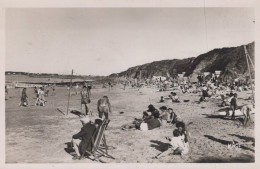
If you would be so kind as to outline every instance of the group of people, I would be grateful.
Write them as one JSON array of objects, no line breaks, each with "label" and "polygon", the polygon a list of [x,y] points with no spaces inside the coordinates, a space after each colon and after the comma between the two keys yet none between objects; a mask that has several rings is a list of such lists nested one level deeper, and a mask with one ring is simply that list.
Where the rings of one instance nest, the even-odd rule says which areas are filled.
[{"label": "group of people", "polygon": [[[174,137],[171,139],[167,139],[172,142],[171,143],[172,147],[168,150],[173,150],[174,154],[178,154],[183,155],[188,153],[189,149],[189,141],[190,135],[188,131],[187,127],[183,121],[180,116],[175,113],[172,108],[167,108],[166,106],[162,106],[158,109],[156,108],[151,104],[150,104],[147,110],[143,112],[143,117],[139,119],[137,118],[136,117],[132,124],[123,125],[122,128],[123,130],[134,129],[138,129],[142,131],[152,130],[159,127],[168,125],[171,126],[175,126],[177,127],[173,129]],[[168,151],[164,153],[158,156],[160,156],[160,157],[170,152]]]},{"label": "group of people", "polygon": [[37,89],[37,86],[36,88],[35,86],[34,91],[36,95],[36,100],[35,105],[38,106],[45,106],[46,102],[47,102],[45,98],[45,94],[44,87],[41,87]]},{"label": "group of people", "polygon": [[72,141],[73,149],[74,149],[76,153],[74,157],[72,158],[75,160],[79,160],[83,159],[87,154],[88,158],[93,159],[94,157],[89,153],[92,152],[93,145],[97,136],[97,133],[104,119],[108,120],[109,118],[109,114],[112,113],[110,102],[108,96],[104,96],[98,100],[97,104],[98,116],[100,117],[94,120],[96,121],[92,122],[89,117],[90,113],[89,105],[91,102],[91,87],[87,85],[83,85],[82,91],[80,92],[81,96],[81,106],[86,109],[81,111],[81,117],[80,121],[81,121],[83,126],[80,131],[76,134],[72,136]]},{"label": "group of people", "polygon": [[[80,91],[81,97],[81,116],[85,116],[92,115],[91,113],[92,113],[89,107],[91,102],[91,86],[85,85],[84,85],[81,92]],[[111,106],[108,96],[104,96],[98,100],[97,105],[97,109],[99,114],[99,118],[103,118],[103,116],[107,119],[109,119],[109,113],[112,113]]]},{"label": "group of people", "polygon": [[[45,98],[46,92],[45,94],[44,87],[37,88],[35,85],[34,89],[34,92],[36,96],[36,99],[35,106],[45,106],[46,102],[47,102]],[[27,107],[28,105],[28,101],[27,88],[23,88],[22,90],[20,103],[19,106]]]},{"label": "group of people", "polygon": [[180,103],[180,101],[179,97],[176,92],[171,92],[170,95],[166,96],[168,97],[161,96],[161,98],[159,102],[161,103],[165,103],[164,102],[169,100],[170,101],[174,103]]}]

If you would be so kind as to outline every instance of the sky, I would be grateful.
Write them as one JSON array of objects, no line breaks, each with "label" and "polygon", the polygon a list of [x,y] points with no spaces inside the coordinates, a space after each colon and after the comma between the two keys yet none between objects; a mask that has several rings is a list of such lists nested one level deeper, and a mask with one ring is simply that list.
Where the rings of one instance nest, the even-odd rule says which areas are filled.
[{"label": "sky", "polygon": [[36,73],[49,73],[70,74],[72,68],[76,75],[107,75],[124,71],[131,67],[155,61],[170,59],[181,59],[191,57],[195,57],[216,48],[240,46],[254,41],[254,10],[250,8],[133,8],[30,8],[11,8],[6,9],[5,20],[5,45],[6,49],[5,66],[5,71],[20,71]]}]

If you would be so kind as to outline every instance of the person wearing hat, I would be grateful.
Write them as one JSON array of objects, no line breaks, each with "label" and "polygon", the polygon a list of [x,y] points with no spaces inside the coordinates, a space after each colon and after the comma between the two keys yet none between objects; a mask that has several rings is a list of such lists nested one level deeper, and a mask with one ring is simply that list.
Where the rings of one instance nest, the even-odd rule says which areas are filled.
[{"label": "person wearing hat", "polygon": [[91,152],[92,148],[92,138],[96,132],[97,128],[95,124],[92,124],[89,118],[87,117],[83,117],[85,118],[81,118],[80,120],[83,126],[80,131],[76,134],[72,136],[72,141],[73,147],[76,153],[76,156],[73,157],[74,160],[78,159],[81,160],[84,156],[85,152],[87,151]]}]

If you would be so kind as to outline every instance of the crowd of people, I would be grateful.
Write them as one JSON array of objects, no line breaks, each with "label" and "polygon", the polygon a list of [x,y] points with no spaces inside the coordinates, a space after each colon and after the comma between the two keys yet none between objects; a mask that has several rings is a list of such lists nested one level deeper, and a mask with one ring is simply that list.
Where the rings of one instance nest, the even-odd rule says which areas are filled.
[{"label": "crowd of people", "polygon": [[[207,79],[203,75],[198,75],[198,83],[192,83],[186,80],[171,83],[172,85],[178,91],[172,91],[168,96],[161,96],[159,103],[171,102],[172,103],[181,103],[182,101],[177,94],[179,92],[183,94],[192,93],[202,93],[199,96],[199,103],[209,101],[210,98],[219,98],[221,101],[221,107],[228,107],[227,116],[230,117],[229,110],[232,112],[231,119],[235,120],[235,112],[239,107],[237,101],[238,94],[237,93],[242,91],[251,89],[255,86],[249,86],[249,84],[236,79],[232,82],[224,82],[219,80],[216,75],[212,75],[212,77]],[[136,118],[132,123],[121,126],[123,130],[137,129],[143,131],[158,129],[164,126],[168,127],[172,129],[173,136],[165,138],[171,143],[169,149],[158,155],[154,158],[160,158],[169,154],[184,155],[188,153],[190,148],[189,143],[191,137],[186,124],[181,117],[174,112],[173,108],[164,106],[157,108],[152,104],[150,104],[147,110],[143,111],[141,118]],[[91,113],[89,106],[91,102],[91,93],[92,85],[87,84],[83,84],[81,91],[79,92],[80,88],[77,83],[75,87],[77,96],[80,92],[81,112],[81,118],[80,120],[83,126],[79,132],[72,136],[72,144],[76,154],[73,159],[78,160],[83,159],[87,152],[91,152],[93,145],[93,139],[95,140],[97,132],[104,119],[109,119],[109,115],[112,113],[111,106],[108,96],[102,96],[97,102],[98,118],[92,122],[89,117]],[[49,90],[47,90],[43,87],[35,87],[34,90],[36,97],[35,106],[45,106],[47,102],[45,98],[48,94]],[[245,105],[240,108],[245,117],[244,124],[251,120],[250,113],[253,110],[254,106],[249,105]],[[21,98],[20,106],[28,106],[28,97],[26,88],[23,88]],[[167,83],[156,82],[156,86],[163,89],[158,91],[165,91]],[[123,89],[125,90],[127,85],[132,85],[133,88],[136,83],[128,82],[123,82]],[[54,84],[51,88],[53,95],[56,94]],[[113,86],[109,81],[108,86],[110,91]],[[6,95],[8,94],[7,86],[5,87]],[[150,82],[146,81],[144,84],[148,85]],[[89,153],[88,158],[93,158]]]}]

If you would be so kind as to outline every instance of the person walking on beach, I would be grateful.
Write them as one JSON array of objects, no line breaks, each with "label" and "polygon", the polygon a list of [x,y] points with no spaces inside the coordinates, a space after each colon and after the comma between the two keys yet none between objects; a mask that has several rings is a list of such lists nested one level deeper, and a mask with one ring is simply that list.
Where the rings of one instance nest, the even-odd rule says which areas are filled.
[{"label": "person walking on beach", "polygon": [[8,90],[6,84],[5,87],[5,100],[7,100]]},{"label": "person walking on beach", "polygon": [[28,105],[27,97],[28,99],[28,97],[26,93],[26,88],[23,88],[21,97],[21,101],[20,106],[24,106],[27,107]]},{"label": "person walking on beach", "polygon": [[[90,103],[90,99],[89,90],[88,91],[86,86],[83,86],[83,88],[81,92],[81,115],[85,115],[84,116],[88,115],[89,109],[88,104]],[[83,112],[83,108],[85,109]]]},{"label": "person walking on beach", "polygon": [[234,93],[234,95],[232,99],[231,98],[230,106],[232,113],[231,119],[234,120],[235,118],[235,111],[237,108],[237,93]]},{"label": "person walking on beach", "polygon": [[102,98],[98,100],[97,107],[99,114],[99,118],[102,118],[103,116],[104,115],[106,119],[109,119],[108,114],[113,112],[111,110],[111,105],[107,96],[103,96]]}]

